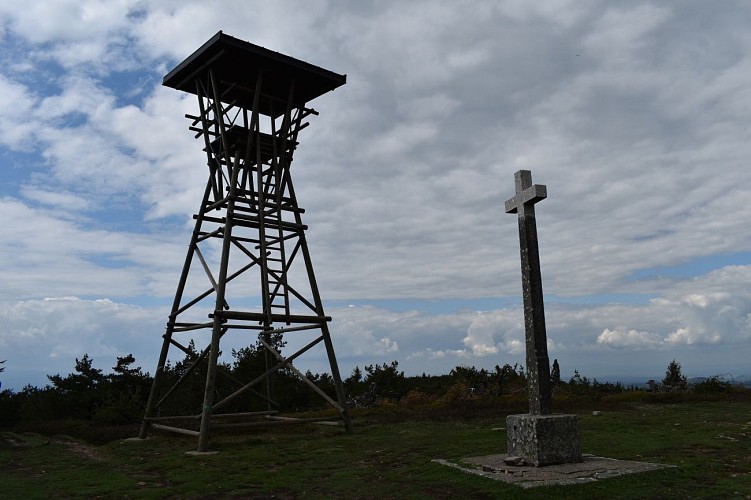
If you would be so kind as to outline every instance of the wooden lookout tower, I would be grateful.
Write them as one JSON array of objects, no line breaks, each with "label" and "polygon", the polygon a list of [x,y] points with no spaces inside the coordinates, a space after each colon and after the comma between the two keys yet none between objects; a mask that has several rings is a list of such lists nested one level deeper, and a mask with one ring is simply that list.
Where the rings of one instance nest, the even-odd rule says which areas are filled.
[{"label": "wooden lookout tower", "polygon": [[[290,170],[300,131],[308,125],[306,118],[317,113],[306,103],[344,84],[347,77],[219,32],[164,77],[163,85],[197,95],[199,110],[196,116],[186,115],[191,121],[190,131],[203,140],[209,174],[173,303],[139,438],[145,438],[150,427],[198,436],[198,452],[208,451],[210,430],[233,426],[315,421],[279,416],[273,378],[281,371],[296,378],[335,410],[325,419],[338,421],[350,432],[351,423],[327,322],[316,282],[301,217],[304,212],[298,205]],[[221,344],[227,337],[247,336],[245,343],[263,352],[264,368],[249,380],[241,380],[217,363]],[[333,393],[326,393],[295,367],[292,362],[317,348],[325,350],[334,387]],[[170,400],[198,390],[203,403],[188,414],[170,414]],[[171,348],[189,359],[178,376],[165,377],[165,368]],[[295,338],[293,353],[282,353],[280,348],[292,334]],[[218,378],[233,388],[220,394],[216,387]],[[206,373],[204,385],[196,389],[195,373]],[[196,350],[189,341],[203,337]]]}]

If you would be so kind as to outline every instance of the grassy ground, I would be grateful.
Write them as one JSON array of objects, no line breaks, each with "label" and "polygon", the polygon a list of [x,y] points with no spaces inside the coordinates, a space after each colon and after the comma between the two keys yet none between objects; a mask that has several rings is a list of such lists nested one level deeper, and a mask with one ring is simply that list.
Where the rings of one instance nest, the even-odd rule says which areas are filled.
[{"label": "grassy ground", "polygon": [[505,451],[504,411],[474,419],[433,420],[422,415],[418,421],[401,412],[397,418],[383,410],[377,415],[361,415],[351,436],[338,429],[315,426],[285,427],[215,437],[212,443],[217,455],[189,456],[184,453],[196,448],[196,439],[159,434],[143,442],[117,440],[96,446],[60,436],[4,432],[0,447],[0,498],[218,498],[235,496],[243,498],[711,498],[751,498],[751,403],[744,401],[717,401],[693,403],[659,404],[636,402],[613,404],[596,417],[588,410],[580,414],[583,452],[607,457],[674,464],[672,468],[581,485],[540,488],[528,490],[468,474],[431,462],[435,458],[455,459]]}]

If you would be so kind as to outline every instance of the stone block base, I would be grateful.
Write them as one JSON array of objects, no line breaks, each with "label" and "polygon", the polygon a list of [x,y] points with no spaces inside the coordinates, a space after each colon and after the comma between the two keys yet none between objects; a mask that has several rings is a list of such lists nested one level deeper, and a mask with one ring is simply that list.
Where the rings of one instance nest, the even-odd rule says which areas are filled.
[{"label": "stone block base", "polygon": [[507,440],[507,455],[521,457],[529,464],[537,466],[582,462],[579,426],[578,418],[574,415],[541,415],[522,414],[507,416],[506,422]]}]

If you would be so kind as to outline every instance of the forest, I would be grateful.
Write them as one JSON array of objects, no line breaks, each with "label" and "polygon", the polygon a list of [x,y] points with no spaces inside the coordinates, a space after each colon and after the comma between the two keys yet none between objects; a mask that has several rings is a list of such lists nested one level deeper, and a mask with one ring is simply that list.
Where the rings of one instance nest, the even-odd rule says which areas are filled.
[{"label": "forest", "polygon": [[[132,355],[117,358],[110,374],[93,367],[93,359],[85,353],[75,364],[72,373],[48,375],[49,384],[44,387],[25,386],[21,391],[3,390],[0,394],[0,428],[33,428],[37,424],[58,421],[88,422],[93,425],[112,426],[137,424],[142,417],[153,379],[138,366]],[[523,366],[505,364],[492,370],[478,369],[472,366],[457,366],[445,375],[406,376],[395,360],[390,363],[366,365],[361,370],[358,366],[343,381],[349,405],[355,412],[360,408],[440,408],[453,407],[468,411],[473,408],[513,404],[518,407],[526,402],[526,379]],[[673,360],[667,367],[664,379],[641,387],[591,380],[577,371],[568,381],[552,379],[554,400],[559,406],[579,402],[599,402],[609,398],[634,399],[650,393],[667,395],[680,393],[717,394],[749,391],[717,377],[712,377],[697,384],[689,384],[681,371],[680,363]],[[206,369],[188,370],[199,353],[191,342],[183,360],[165,365],[164,380],[168,384],[186,376],[178,389],[182,393],[171,399],[170,414],[200,414]],[[320,410],[326,403],[312,391],[290,370],[281,370],[273,377],[279,412],[292,413]],[[216,398],[234,391],[232,379],[248,380],[265,370],[264,348],[259,344],[232,351],[232,363],[223,363],[221,369],[230,376],[217,379]],[[325,392],[334,397],[333,379],[329,373],[308,373],[304,375]],[[232,411],[265,409],[266,402],[259,399],[246,398]]]}]

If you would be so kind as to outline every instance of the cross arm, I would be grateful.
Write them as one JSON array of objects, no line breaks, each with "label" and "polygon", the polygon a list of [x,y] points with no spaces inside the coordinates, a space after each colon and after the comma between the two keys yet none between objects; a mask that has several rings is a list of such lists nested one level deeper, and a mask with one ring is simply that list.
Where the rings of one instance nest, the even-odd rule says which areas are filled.
[{"label": "cross arm", "polygon": [[545,185],[539,185],[535,184],[518,193],[512,198],[505,202],[505,213],[517,213],[520,207],[522,207],[527,204],[531,204],[532,205],[546,198],[547,196],[547,190]]}]

